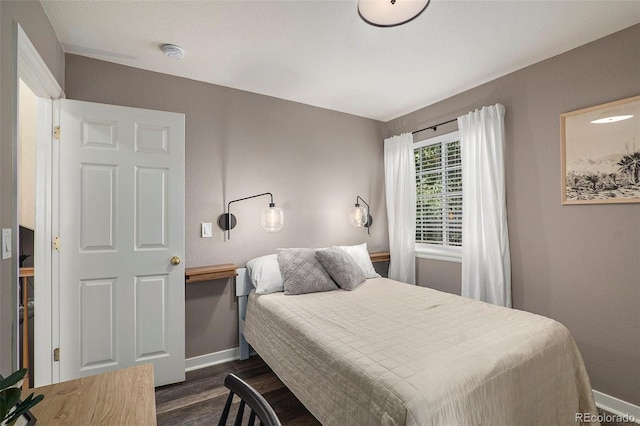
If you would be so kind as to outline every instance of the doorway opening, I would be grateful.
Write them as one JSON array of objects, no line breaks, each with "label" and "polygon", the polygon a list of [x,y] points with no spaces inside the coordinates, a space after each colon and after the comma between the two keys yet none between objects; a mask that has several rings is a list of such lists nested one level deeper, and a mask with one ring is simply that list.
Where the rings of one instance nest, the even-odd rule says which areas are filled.
[{"label": "doorway opening", "polygon": [[52,99],[64,98],[64,93],[18,22],[13,21],[12,30],[12,136],[12,161],[14,165],[12,177],[12,242],[13,257],[11,264],[13,280],[11,303],[13,312],[12,331],[12,369],[16,370],[22,366],[29,367],[29,380],[25,384],[39,386],[52,383],[56,378],[51,356],[54,334],[52,311],[53,294],[51,275],[51,257],[52,209],[51,205],[52,169]]},{"label": "doorway opening", "polygon": [[20,367],[28,370],[23,387],[33,387],[34,371],[34,324],[35,320],[34,299],[34,259],[35,233],[36,225],[35,221],[36,169],[35,164],[37,116],[37,97],[23,80],[19,78],[18,109],[18,214],[19,233],[18,237],[19,263],[19,280],[18,317],[19,355]]},{"label": "doorway opening", "polygon": [[34,344],[33,333],[35,317],[34,302],[34,248],[36,223],[35,218],[36,171],[35,164],[37,95],[20,79],[18,98],[18,226],[18,257],[20,295],[18,299],[18,331],[20,351],[20,367],[28,370],[24,385],[33,388],[34,373],[33,368],[33,360]]}]

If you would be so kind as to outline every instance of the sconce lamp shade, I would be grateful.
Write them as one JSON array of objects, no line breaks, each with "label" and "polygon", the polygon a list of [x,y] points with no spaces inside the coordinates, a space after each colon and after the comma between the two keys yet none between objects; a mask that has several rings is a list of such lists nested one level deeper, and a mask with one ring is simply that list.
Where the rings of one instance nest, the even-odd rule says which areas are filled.
[{"label": "sconce lamp shade", "polygon": [[270,203],[269,207],[262,209],[261,218],[261,224],[264,230],[268,232],[278,232],[283,228],[284,224],[284,213],[282,209],[277,207],[272,203]]},{"label": "sconce lamp shade", "polygon": [[350,224],[354,227],[361,227],[366,226],[368,217],[368,212],[367,208],[358,206],[360,204],[355,204],[357,205],[349,210],[349,216]]},{"label": "sconce lamp shade", "polygon": [[261,225],[264,230],[268,232],[278,232],[284,227],[284,214],[281,208],[278,208],[273,201],[273,195],[267,192],[235,200],[229,201],[227,208],[227,212],[222,214],[218,218],[218,223],[219,227],[228,232],[228,239],[230,239],[230,230],[236,226],[237,222],[236,218],[230,211],[231,204],[237,202],[267,195],[271,197],[269,207],[262,209],[261,216]]},{"label": "sconce lamp shade", "polygon": [[[358,195],[356,201],[354,208],[353,206],[349,211],[349,218],[350,224],[354,227],[366,227],[369,235],[370,233],[370,227],[373,223],[373,219],[369,212],[369,205]],[[366,208],[360,206],[359,201],[362,201],[366,206]]]},{"label": "sconce lamp shade", "polygon": [[391,27],[403,24],[412,20],[421,14],[426,8],[430,0],[358,0],[358,12],[361,18],[369,24],[380,27]]}]

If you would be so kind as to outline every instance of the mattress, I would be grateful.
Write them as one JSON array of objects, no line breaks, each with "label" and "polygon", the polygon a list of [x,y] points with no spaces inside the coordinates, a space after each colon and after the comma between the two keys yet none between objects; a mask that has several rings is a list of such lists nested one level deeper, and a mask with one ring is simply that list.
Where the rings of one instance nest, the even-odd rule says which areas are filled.
[{"label": "mattress", "polygon": [[370,279],[351,292],[341,290],[292,296],[281,293],[249,296],[244,333],[246,339],[284,383],[323,425],[463,425],[576,424],[576,413],[597,414],[588,377],[580,354],[571,335],[563,325],[549,318],[513,309],[504,308],[446,293],[381,278]]}]

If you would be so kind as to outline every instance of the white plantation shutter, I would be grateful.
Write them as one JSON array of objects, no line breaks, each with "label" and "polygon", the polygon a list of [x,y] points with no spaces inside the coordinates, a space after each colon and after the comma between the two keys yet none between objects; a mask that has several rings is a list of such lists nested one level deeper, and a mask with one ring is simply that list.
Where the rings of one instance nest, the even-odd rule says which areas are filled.
[{"label": "white plantation shutter", "polygon": [[454,132],[438,137],[429,139],[416,144],[414,148],[416,168],[416,242],[418,246],[431,245],[456,248],[453,252],[459,252],[462,242],[462,168],[460,152],[460,141],[459,132]]}]

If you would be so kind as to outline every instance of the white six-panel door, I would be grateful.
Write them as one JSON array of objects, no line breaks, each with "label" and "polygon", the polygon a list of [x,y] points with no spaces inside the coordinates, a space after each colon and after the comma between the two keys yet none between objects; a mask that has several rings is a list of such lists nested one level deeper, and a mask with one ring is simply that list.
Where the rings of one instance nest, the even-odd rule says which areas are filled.
[{"label": "white six-panel door", "polygon": [[59,265],[60,381],[150,362],[154,363],[155,385],[161,385],[184,380],[184,262],[175,265],[170,262],[174,256],[182,259],[184,251],[184,115],[180,114],[68,100],[60,100]]}]

